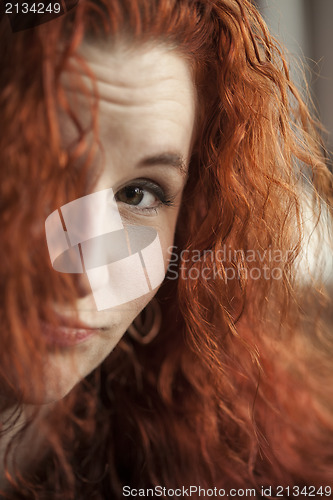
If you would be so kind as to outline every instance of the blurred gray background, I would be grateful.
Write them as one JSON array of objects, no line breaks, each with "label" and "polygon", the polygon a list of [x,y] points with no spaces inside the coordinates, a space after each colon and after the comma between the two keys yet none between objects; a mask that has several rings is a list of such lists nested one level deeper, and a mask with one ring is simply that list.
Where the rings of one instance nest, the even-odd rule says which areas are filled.
[{"label": "blurred gray background", "polygon": [[296,72],[296,60],[301,59],[309,69],[306,73],[314,103],[319,113],[319,118],[327,130],[327,134],[324,134],[325,143],[330,153],[330,160],[333,161],[333,24],[333,0],[254,0],[273,35],[282,42],[290,54],[289,61],[294,78],[299,81]]}]

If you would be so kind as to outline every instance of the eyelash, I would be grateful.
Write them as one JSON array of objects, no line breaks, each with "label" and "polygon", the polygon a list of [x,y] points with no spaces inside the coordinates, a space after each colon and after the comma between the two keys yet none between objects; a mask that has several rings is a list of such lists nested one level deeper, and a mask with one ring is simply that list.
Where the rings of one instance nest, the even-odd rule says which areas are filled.
[{"label": "eyelash", "polygon": [[154,182],[149,179],[138,179],[117,190],[119,191],[115,195],[116,202],[118,194],[122,191],[129,188],[139,188],[144,192],[146,191],[152,194],[161,202],[155,207],[138,208],[136,205],[127,204],[124,202],[119,201],[129,206],[131,210],[145,214],[158,214],[159,210],[164,206],[174,206],[175,204],[174,199],[175,201],[176,196],[172,196],[167,193],[162,189],[160,185]]}]

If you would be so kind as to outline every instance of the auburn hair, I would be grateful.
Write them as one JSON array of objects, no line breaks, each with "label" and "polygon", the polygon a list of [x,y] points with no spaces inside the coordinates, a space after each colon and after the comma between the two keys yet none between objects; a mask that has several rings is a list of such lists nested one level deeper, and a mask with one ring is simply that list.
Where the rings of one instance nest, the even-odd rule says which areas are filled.
[{"label": "auburn hair", "polygon": [[[313,228],[319,235],[332,226],[333,180],[326,163],[317,121],[311,117],[309,106],[291,81],[285,57],[250,0],[82,0],[67,14],[34,28],[12,33],[5,17],[0,23],[0,100],[2,131],[0,135],[1,180],[0,193],[2,243],[0,250],[1,295],[0,412],[20,412],[28,397],[40,397],[45,386],[41,376],[46,352],[41,337],[41,319],[58,324],[51,305],[75,303],[79,288],[73,276],[53,272],[49,260],[44,231],[45,218],[56,208],[87,193],[98,175],[89,168],[100,147],[98,136],[98,94],[93,73],[78,50],[83,40],[126,38],[128,44],[162,43],[189,61],[198,95],[197,131],[174,242],[177,264],[177,280],[167,275],[156,296],[164,316],[159,334],[149,345],[138,345],[126,334],[111,355],[65,397],[38,423],[45,437],[44,452],[26,474],[3,464],[12,489],[3,498],[66,499],[121,498],[124,484],[136,488],[160,485],[170,488],[199,484],[203,487],[239,488],[284,485],[328,485],[333,483],[333,351],[329,298],[319,267],[308,269],[299,264]],[[90,126],[83,128],[65,91],[63,73],[70,70],[91,106]],[[78,135],[72,144],[64,146],[58,117],[65,113]],[[38,414],[38,409],[8,446],[20,448],[20,440]],[[200,251],[201,259],[182,259],[183,252]],[[303,222],[311,214],[311,231]],[[2,423],[1,438],[10,430]],[[82,75],[88,76],[92,85],[88,86]]]}]

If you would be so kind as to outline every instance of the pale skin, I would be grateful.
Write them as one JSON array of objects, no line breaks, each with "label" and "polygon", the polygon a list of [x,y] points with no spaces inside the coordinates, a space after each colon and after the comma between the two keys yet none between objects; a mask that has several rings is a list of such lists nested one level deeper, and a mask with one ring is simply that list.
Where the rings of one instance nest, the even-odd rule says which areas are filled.
[{"label": "pale skin", "polygon": [[[126,42],[118,42],[111,47],[107,44],[82,44],[81,53],[96,76],[100,95],[99,116],[100,137],[105,153],[105,167],[94,190],[97,191],[112,187],[117,198],[119,211],[124,221],[133,224],[153,227],[158,233],[163,253],[165,270],[168,264],[168,248],[172,246],[183,190],[186,184],[187,172],[193,141],[196,101],[193,78],[188,64],[170,48],[156,45],[131,47]],[[134,319],[153,297],[157,289],[142,297],[123,305],[103,311],[97,311],[91,293],[87,287],[87,295],[77,301],[78,318],[90,327],[96,329],[96,333],[84,343],[57,351],[50,350],[44,374],[48,389],[43,402],[45,409],[64,396],[83,378],[95,369],[112,351]],[[154,185],[158,185],[173,202],[172,206],[164,205],[154,191]],[[140,196],[133,201],[124,188],[128,186],[140,186]],[[26,448],[30,451],[31,436],[22,443],[19,464],[23,466]],[[3,462],[4,449],[10,437],[6,435],[2,440],[0,448],[0,461]],[[0,487],[4,488],[7,484],[0,472]],[[73,311],[61,309],[63,315],[71,316]],[[149,180],[149,186],[141,184],[142,179]]]}]

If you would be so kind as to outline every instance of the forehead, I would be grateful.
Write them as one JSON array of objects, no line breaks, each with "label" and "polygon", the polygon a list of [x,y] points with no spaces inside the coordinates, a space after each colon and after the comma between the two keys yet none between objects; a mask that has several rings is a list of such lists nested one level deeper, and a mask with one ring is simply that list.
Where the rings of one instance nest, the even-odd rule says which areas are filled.
[{"label": "forehead", "polygon": [[123,85],[133,90],[146,87],[160,84],[164,81],[170,80],[187,81],[192,80],[189,67],[184,58],[178,54],[174,48],[165,44],[155,42],[137,43],[119,39],[115,41],[109,42],[105,41],[85,40],[80,47],[79,51],[94,69],[98,77],[107,80],[112,77],[114,84]]},{"label": "forehead", "polygon": [[81,46],[80,53],[89,65],[94,74],[96,79],[100,103],[100,118],[101,130],[108,134],[109,139],[114,138],[118,144],[124,136],[138,139],[141,143],[149,140],[162,141],[162,135],[167,143],[171,138],[181,145],[193,131],[196,95],[193,79],[189,65],[182,57],[169,47],[155,44],[136,45],[123,42],[111,43],[104,42],[92,43],[86,41]]}]

